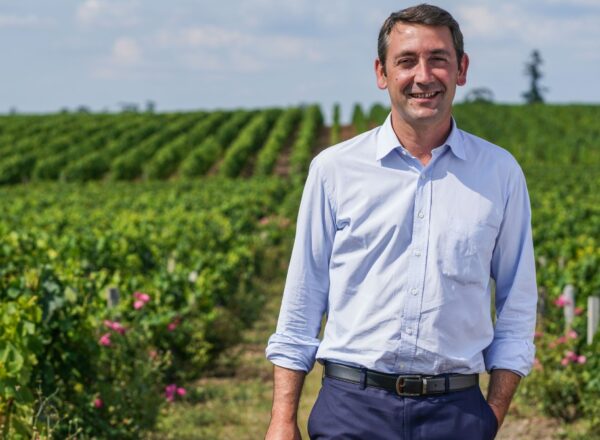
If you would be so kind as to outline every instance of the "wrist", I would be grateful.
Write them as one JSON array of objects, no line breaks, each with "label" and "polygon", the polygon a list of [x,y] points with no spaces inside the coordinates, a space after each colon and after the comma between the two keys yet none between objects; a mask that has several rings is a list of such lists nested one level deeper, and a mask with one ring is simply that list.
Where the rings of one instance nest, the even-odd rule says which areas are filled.
[{"label": "wrist", "polygon": [[281,409],[273,408],[271,415],[271,421],[276,423],[297,424],[297,411],[289,409]]}]

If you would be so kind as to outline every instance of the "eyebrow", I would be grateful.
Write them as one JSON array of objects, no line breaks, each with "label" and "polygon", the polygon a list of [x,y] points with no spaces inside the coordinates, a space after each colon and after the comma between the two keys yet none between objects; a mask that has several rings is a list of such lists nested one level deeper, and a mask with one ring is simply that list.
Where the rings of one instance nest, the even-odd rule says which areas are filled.
[{"label": "eyebrow", "polygon": [[[405,50],[393,56],[394,60],[395,59],[406,56],[416,56],[417,54],[415,51]],[[451,54],[448,50],[442,49],[435,49],[430,52],[431,55],[441,55],[450,56]]]}]

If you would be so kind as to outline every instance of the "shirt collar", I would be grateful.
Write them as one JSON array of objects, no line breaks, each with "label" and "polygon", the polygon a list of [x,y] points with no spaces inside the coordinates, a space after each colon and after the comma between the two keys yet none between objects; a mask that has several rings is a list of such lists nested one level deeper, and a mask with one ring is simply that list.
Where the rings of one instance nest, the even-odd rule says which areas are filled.
[{"label": "shirt collar", "polygon": [[[380,160],[389,154],[394,149],[401,147],[401,145],[392,127],[391,117],[391,113],[390,113],[383,124],[377,132],[376,144],[376,160]],[[455,120],[452,117],[452,126],[450,134],[442,145],[448,145],[455,156],[460,159],[465,160],[467,159],[461,132],[457,127]]]}]

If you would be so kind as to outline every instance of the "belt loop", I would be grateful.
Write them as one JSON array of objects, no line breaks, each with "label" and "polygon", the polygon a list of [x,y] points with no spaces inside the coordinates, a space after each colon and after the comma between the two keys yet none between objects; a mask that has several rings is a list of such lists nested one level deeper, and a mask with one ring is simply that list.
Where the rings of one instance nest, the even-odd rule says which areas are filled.
[{"label": "belt loop", "polygon": [[361,374],[360,385],[360,389],[363,390],[366,388],[367,384],[367,369],[365,368],[361,368]]},{"label": "belt loop", "polygon": [[326,360],[323,360],[323,364],[321,381],[321,385],[323,385],[326,374],[326,370],[327,362]]}]

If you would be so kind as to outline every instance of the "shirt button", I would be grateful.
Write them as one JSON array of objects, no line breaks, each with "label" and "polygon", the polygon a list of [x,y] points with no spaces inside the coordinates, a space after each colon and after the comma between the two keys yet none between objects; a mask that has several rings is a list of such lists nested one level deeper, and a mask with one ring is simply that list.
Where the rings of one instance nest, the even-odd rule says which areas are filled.
[{"label": "shirt button", "polygon": [[407,328],[406,331],[406,332],[408,335],[412,335],[412,330],[411,328]]},{"label": "shirt button", "polygon": [[412,289],[410,290],[412,291],[410,291],[412,295],[417,295],[418,291],[418,289],[414,288]]},{"label": "shirt button", "polygon": [[415,250],[414,253],[414,255],[418,257],[421,256],[421,251],[419,250]]},{"label": "shirt button", "polygon": [[426,178],[426,175],[425,174],[421,174],[420,178],[423,180],[427,179]]},{"label": "shirt button", "polygon": [[423,217],[424,219],[424,215],[423,211],[419,211],[418,216],[418,217],[422,219]]}]

